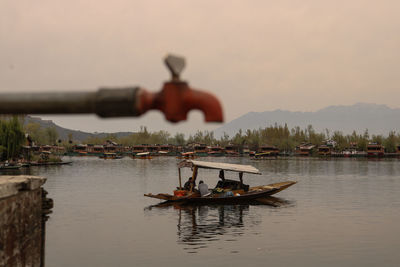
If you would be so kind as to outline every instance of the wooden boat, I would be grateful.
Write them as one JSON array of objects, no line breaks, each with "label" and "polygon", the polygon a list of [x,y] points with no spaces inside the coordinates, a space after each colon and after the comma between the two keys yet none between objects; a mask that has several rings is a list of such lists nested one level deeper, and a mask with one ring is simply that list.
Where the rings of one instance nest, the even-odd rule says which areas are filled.
[{"label": "wooden boat", "polygon": [[30,162],[30,166],[50,166],[67,165],[72,164],[72,161],[68,161],[54,162],[45,162],[41,161],[43,162]]},{"label": "wooden boat", "polygon": [[239,147],[235,145],[229,145],[225,147],[225,156],[228,157],[239,157],[240,155]]},{"label": "wooden boat", "polygon": [[257,154],[259,158],[269,157],[277,157],[279,154],[279,149],[277,147],[270,145],[264,145],[260,147],[258,153],[257,152],[255,156],[257,157]]},{"label": "wooden boat", "polygon": [[143,153],[138,153],[134,156],[136,156],[136,158],[143,159],[152,159],[152,157],[150,153],[151,152],[141,152]]},{"label": "wooden boat", "polygon": [[203,157],[208,156],[207,147],[205,144],[200,144],[195,146],[194,147],[194,151],[195,155],[199,157]]},{"label": "wooden boat", "polygon": [[320,145],[318,148],[318,155],[321,156],[331,156],[332,154],[332,150],[330,146],[324,145]]},{"label": "wooden boat", "polygon": [[5,164],[4,165],[0,165],[0,170],[4,170],[15,169],[19,169],[23,166],[19,164],[15,165],[11,165]]},{"label": "wooden boat", "polygon": [[132,150],[132,154],[135,155],[139,153],[142,153],[147,151],[147,145],[137,145],[133,147]]},{"label": "wooden boat", "polygon": [[185,152],[183,153],[182,153],[178,156],[176,157],[179,159],[192,159],[197,158],[196,154],[193,152]]},{"label": "wooden boat", "polygon": [[100,158],[105,159],[121,159],[122,157],[122,156],[115,154],[117,153],[113,153],[107,152],[109,153],[104,153],[104,154],[100,156]]},{"label": "wooden boat", "polygon": [[148,146],[147,147],[147,151],[150,155],[151,156],[157,156],[159,155],[158,152],[160,150],[159,146],[155,145],[150,145]]},{"label": "wooden boat", "polygon": [[[292,181],[288,181],[266,185],[251,187],[243,183],[242,179],[243,173],[257,174],[261,175],[260,171],[251,165],[244,165],[223,163],[199,161],[195,160],[185,160],[178,163],[179,179],[179,187],[175,190],[173,195],[165,193],[153,194],[144,194],[144,196],[172,202],[179,202],[205,204],[218,203],[232,203],[248,201],[260,199],[273,195],[291,186],[298,182]],[[181,168],[186,168],[184,167],[193,169],[192,176],[192,180],[195,181],[198,175],[198,169],[211,169],[220,170],[220,172],[229,171],[239,173],[239,177],[240,181],[226,179],[224,178],[218,182],[216,187],[210,191],[206,196],[201,196],[199,192],[192,187],[188,190],[184,190],[182,186],[181,175]]]},{"label": "wooden boat", "polygon": [[176,156],[177,152],[176,154],[176,147],[172,145],[161,145],[159,148],[158,154],[162,156]]},{"label": "wooden boat", "polygon": [[170,152],[161,150],[159,152],[158,150],[158,155],[163,156],[169,155],[167,154]]},{"label": "wooden boat", "polygon": [[33,161],[29,162],[29,165],[32,166],[52,166],[69,164],[73,163],[70,161],[66,162],[61,160],[62,159],[58,156],[53,156],[50,151],[43,151],[42,153],[41,151],[40,157],[37,161]]},{"label": "wooden boat", "polygon": [[254,154],[254,156],[250,158],[255,160],[259,159],[267,159],[276,158],[277,156],[278,155],[274,152],[261,152],[263,153],[258,153]]}]

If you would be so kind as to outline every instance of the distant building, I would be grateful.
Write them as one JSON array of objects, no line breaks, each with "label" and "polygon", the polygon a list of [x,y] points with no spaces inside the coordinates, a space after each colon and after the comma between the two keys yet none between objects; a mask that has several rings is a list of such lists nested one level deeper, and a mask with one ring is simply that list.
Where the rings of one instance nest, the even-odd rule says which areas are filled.
[{"label": "distant building", "polygon": [[369,143],[367,146],[367,156],[373,157],[376,156],[381,157],[379,156],[384,156],[384,146],[381,145],[376,143]]},{"label": "distant building", "polygon": [[295,154],[299,156],[311,156],[315,147],[315,145],[308,143],[306,143],[296,147],[295,150]]}]

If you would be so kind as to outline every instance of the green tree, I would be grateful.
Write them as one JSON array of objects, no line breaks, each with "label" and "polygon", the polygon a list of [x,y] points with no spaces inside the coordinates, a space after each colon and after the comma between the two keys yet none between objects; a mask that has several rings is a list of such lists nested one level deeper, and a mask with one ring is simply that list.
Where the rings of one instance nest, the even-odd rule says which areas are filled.
[{"label": "green tree", "polygon": [[220,144],[218,145],[224,146],[228,145],[230,142],[229,136],[225,131],[224,134],[220,139],[218,143]]},{"label": "green tree", "polygon": [[171,143],[176,145],[181,146],[185,145],[185,137],[183,133],[176,133],[174,137],[173,138]]},{"label": "green tree", "polygon": [[385,148],[386,152],[391,153],[397,152],[396,151],[396,146],[397,140],[396,135],[394,131],[390,131],[388,136],[383,142],[383,144]]},{"label": "green tree", "polygon": [[48,143],[46,143],[52,145],[56,144],[58,137],[59,136],[57,131],[55,127],[49,127],[45,129],[45,134],[46,132]]},{"label": "green tree", "polygon": [[338,131],[334,131],[333,135],[331,137],[332,140],[336,142],[336,150],[341,151],[348,147],[349,147],[348,139],[341,133],[343,132]]},{"label": "green tree", "polygon": [[69,143],[73,143],[73,134],[72,133],[68,133],[68,141]]},{"label": "green tree", "polygon": [[26,133],[28,133],[32,140],[37,144],[45,144],[46,142],[46,138],[44,134],[44,132],[39,123],[29,122],[31,123],[29,123],[25,125],[25,129]]},{"label": "green tree", "polygon": [[25,134],[22,125],[17,116],[13,116],[13,117],[7,120],[0,120],[0,156],[2,160],[9,159],[13,159],[18,157],[20,153],[21,148],[25,141]]}]

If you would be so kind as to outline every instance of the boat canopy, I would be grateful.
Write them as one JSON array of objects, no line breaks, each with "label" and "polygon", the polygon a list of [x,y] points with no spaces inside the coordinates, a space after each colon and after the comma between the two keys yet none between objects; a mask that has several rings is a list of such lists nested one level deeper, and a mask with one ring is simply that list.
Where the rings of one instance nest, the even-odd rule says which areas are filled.
[{"label": "boat canopy", "polygon": [[187,167],[191,167],[189,168],[196,166],[200,168],[213,169],[223,170],[230,171],[247,173],[256,174],[261,174],[261,172],[256,168],[250,165],[228,164],[230,163],[209,162],[193,160],[183,160],[178,164],[178,168]]}]

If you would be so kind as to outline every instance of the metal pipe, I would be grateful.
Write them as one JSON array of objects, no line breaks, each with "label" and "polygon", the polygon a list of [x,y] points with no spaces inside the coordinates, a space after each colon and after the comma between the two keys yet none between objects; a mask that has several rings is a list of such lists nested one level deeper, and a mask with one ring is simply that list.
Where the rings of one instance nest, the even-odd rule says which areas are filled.
[{"label": "metal pipe", "polygon": [[140,88],[119,88],[115,89],[101,89],[96,92],[81,92],[73,93],[69,92],[57,93],[17,93],[13,94],[9,93],[4,94],[0,94],[0,114],[75,114],[94,113],[102,117],[131,116],[137,116],[141,113],[137,109],[136,100]]}]

